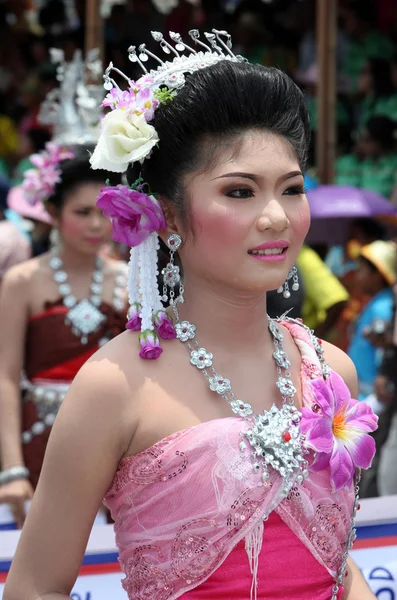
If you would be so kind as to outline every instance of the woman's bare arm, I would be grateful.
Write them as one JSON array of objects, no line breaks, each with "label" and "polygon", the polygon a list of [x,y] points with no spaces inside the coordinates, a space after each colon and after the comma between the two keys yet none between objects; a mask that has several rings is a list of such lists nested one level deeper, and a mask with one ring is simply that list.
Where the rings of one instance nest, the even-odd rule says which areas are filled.
[{"label": "woman's bare arm", "polygon": [[[20,383],[25,341],[25,334],[29,310],[29,281],[34,261],[30,261],[16,266],[8,271],[3,280],[0,296],[0,452],[2,469],[24,465],[21,441],[21,402]],[[18,527],[22,527],[25,517],[25,502],[33,496],[33,490],[28,480],[20,479],[0,486],[0,503],[10,503]]]},{"label": "woman's bare arm", "polygon": [[[358,384],[357,373],[354,365],[350,358],[342,351],[338,348],[324,341],[323,346],[326,360],[334,371],[338,373],[343,379],[348,387],[353,398],[358,398]],[[347,568],[347,576],[344,581],[345,592],[342,600],[376,600],[375,596],[369,587],[354,561],[349,556]]]},{"label": "woman's bare arm", "polygon": [[376,597],[369,587],[353,559],[349,557],[347,565],[348,575],[345,579],[344,585],[346,589],[342,600],[376,600]]},{"label": "woman's bare arm", "polygon": [[20,542],[7,580],[3,600],[63,600],[69,597],[78,574],[94,519],[103,498],[111,482],[120,459],[128,447],[134,430],[134,409],[130,401],[131,391],[126,376],[116,360],[107,358],[105,346],[80,371],[64,401],[52,430],[39,483],[21,535]]},{"label": "woman's bare arm", "polygon": [[6,273],[2,282],[0,297],[0,455],[3,469],[18,465],[23,465],[23,459],[21,443],[20,388],[20,381],[23,358],[26,326],[28,315],[28,298],[29,294],[28,277],[25,266],[18,265]]}]

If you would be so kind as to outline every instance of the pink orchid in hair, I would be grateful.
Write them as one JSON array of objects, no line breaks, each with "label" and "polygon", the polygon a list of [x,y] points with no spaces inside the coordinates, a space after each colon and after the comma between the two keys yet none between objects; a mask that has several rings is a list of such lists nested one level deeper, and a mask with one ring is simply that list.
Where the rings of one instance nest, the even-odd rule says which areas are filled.
[{"label": "pink orchid in hair", "polygon": [[112,88],[103,101],[102,106],[111,108],[111,110],[115,110],[119,109],[129,111],[138,115],[143,114],[148,122],[154,118],[154,114],[160,103],[155,97],[153,91],[150,86],[153,82],[153,78],[148,75],[141,77],[138,81],[130,81],[129,90],[123,90],[117,87]]},{"label": "pink orchid in hair", "polygon": [[302,408],[301,431],[305,434],[307,446],[317,452],[317,458],[311,467],[314,470],[323,470],[329,466],[331,473],[331,483],[335,491],[352,484],[356,468],[369,468],[375,453],[375,440],[367,434],[376,430],[378,418],[366,403],[352,399],[349,390],[339,375],[331,371],[331,375],[326,381],[319,379],[311,381],[315,398],[315,402],[311,408]]}]

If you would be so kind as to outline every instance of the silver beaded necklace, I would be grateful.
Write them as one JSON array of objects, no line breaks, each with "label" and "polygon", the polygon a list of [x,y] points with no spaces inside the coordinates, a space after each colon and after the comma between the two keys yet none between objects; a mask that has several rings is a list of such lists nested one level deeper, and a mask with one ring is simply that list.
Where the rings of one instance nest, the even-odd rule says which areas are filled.
[{"label": "silver beaded necklace", "polygon": [[[271,468],[279,473],[284,479],[284,494],[287,495],[295,479],[301,484],[308,475],[308,463],[304,456],[308,451],[304,448],[302,435],[299,427],[301,415],[294,403],[296,392],[289,369],[291,364],[283,346],[283,335],[275,321],[268,317],[268,326],[273,338],[274,346],[273,358],[276,364],[278,375],[277,385],[282,398],[282,407],[278,408],[274,403],[270,410],[265,410],[260,414],[255,414],[250,404],[238,399],[232,390],[230,380],[217,373],[213,365],[213,354],[200,346],[195,337],[197,328],[188,321],[180,321],[176,301],[172,306],[175,316],[177,338],[187,346],[190,352],[190,363],[201,371],[208,381],[210,389],[229,403],[233,412],[250,423],[251,427],[241,435],[240,448],[242,454],[250,448],[254,472],[262,472],[262,478],[265,483],[269,480]],[[323,351],[317,339],[312,335],[313,344],[323,368],[325,377],[328,369],[324,362]]]},{"label": "silver beaded necklace", "polygon": [[69,309],[65,319],[65,323],[71,326],[73,334],[80,338],[81,344],[86,344],[88,340],[87,336],[97,330],[106,317],[101,313],[97,307],[100,306],[102,300],[103,278],[103,261],[98,257],[96,260],[95,268],[92,275],[92,282],[90,286],[90,290],[91,294],[89,299],[84,299],[78,302],[76,298],[72,293],[72,289],[68,281],[68,274],[63,268],[63,263],[58,253],[54,250],[48,263],[53,271],[53,277],[58,286],[59,293],[63,300],[63,305]]},{"label": "silver beaded necklace", "polygon": [[[299,427],[301,416],[294,403],[296,391],[292,381],[289,369],[291,364],[283,347],[283,335],[276,322],[268,317],[268,326],[273,338],[274,348],[273,357],[276,364],[278,375],[277,386],[282,396],[282,408],[273,405],[269,411],[264,410],[262,414],[255,414],[250,404],[237,399],[232,390],[230,381],[217,373],[213,366],[213,354],[201,347],[195,338],[196,327],[188,321],[180,321],[176,300],[171,305],[175,315],[177,338],[187,346],[191,354],[190,362],[201,371],[208,381],[211,390],[218,394],[228,402],[234,413],[250,423],[251,427],[241,434],[240,449],[243,454],[250,448],[254,472],[258,472],[262,469],[262,478],[266,486],[270,477],[269,466],[283,477],[282,494],[287,497],[295,481],[301,484],[308,475],[308,463],[304,455],[308,453],[303,444],[304,440]],[[354,521],[358,509],[359,495],[359,474],[356,474],[355,485],[355,495],[350,526],[342,559],[332,590],[332,600],[338,600],[343,586],[348,556],[356,536]],[[320,363],[323,377],[327,379],[330,373],[330,367],[325,361],[322,345],[309,328],[299,322],[309,335]],[[298,323],[295,320],[285,316],[278,319]]]}]

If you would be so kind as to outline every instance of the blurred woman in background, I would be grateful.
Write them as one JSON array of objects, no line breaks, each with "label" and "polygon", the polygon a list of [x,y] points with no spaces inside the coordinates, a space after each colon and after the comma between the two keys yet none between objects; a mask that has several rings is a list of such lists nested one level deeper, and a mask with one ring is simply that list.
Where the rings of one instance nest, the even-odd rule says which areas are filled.
[{"label": "blurred woman in background", "polygon": [[[13,507],[16,523],[21,526],[25,516],[24,502],[31,498],[38,480],[50,430],[67,389],[80,367],[99,347],[124,329],[126,309],[124,263],[102,256],[101,249],[109,240],[111,225],[96,206],[96,198],[107,177],[106,172],[90,170],[88,148],[83,146],[70,147],[66,150],[51,143],[41,156],[42,168],[29,173],[22,188],[28,196],[32,190],[44,200],[47,193],[46,208],[52,217],[58,240],[50,251],[10,269],[4,277],[0,299],[0,452],[2,463],[0,482],[0,502],[10,503]],[[20,382],[22,369],[26,376],[21,406]]]}]

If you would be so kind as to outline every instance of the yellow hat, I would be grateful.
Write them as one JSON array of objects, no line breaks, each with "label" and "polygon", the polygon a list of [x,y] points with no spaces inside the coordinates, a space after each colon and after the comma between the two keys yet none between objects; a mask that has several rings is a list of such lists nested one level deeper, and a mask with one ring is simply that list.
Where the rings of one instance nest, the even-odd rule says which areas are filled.
[{"label": "yellow hat", "polygon": [[361,248],[360,255],[366,259],[372,264],[374,265],[384,278],[390,285],[394,285],[397,280],[397,245],[390,241],[380,241],[380,240],[372,243]]}]

